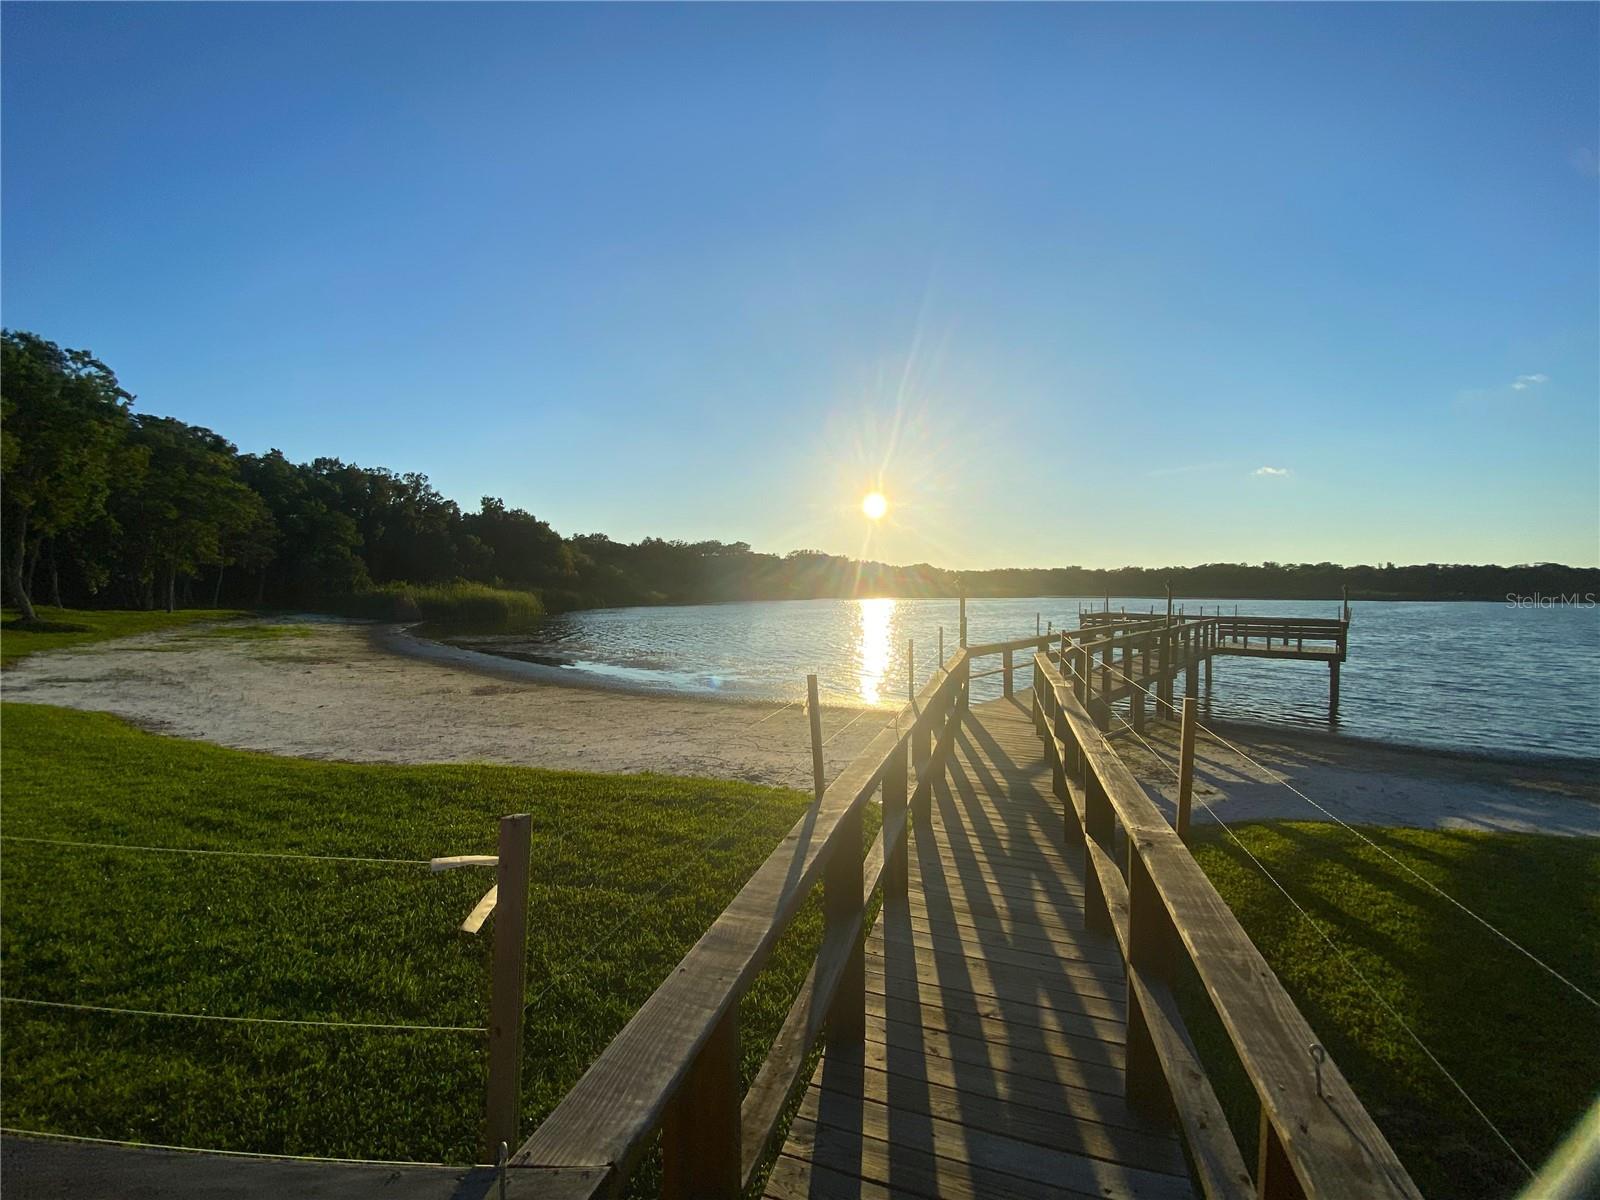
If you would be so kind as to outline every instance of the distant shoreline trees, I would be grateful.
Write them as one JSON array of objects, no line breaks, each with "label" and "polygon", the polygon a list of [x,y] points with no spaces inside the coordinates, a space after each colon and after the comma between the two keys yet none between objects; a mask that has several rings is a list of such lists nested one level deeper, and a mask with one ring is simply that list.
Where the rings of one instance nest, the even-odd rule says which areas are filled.
[{"label": "distant shoreline trees", "polygon": [[1508,567],[1463,565],[1211,564],[1190,567],[1097,569],[1078,567],[951,571],[924,564],[894,566],[805,550],[779,555],[755,552],[748,544],[647,539],[627,545],[595,533],[564,537],[543,520],[486,495],[477,512],[464,512],[420,475],[363,467],[330,457],[293,464],[278,450],[248,455],[211,430],[133,411],[133,399],[108,367],[86,351],[66,350],[31,333],[4,331],[0,380],[0,571],[8,598],[30,622],[42,595],[55,606],[171,608],[197,603],[340,608],[342,600],[382,585],[469,582],[534,592],[550,610],[605,606],[892,595],[901,596],[1159,596],[1168,585],[1178,597],[1332,599],[1346,586],[1353,599],[1505,599],[1508,594],[1600,594],[1600,569],[1541,564]]}]

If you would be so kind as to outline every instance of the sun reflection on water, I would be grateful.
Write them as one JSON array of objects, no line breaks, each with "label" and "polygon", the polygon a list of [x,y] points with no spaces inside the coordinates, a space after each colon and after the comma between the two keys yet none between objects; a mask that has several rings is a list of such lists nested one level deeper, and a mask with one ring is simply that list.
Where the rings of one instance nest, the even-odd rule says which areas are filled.
[{"label": "sun reflection on water", "polygon": [[863,703],[878,705],[891,659],[891,633],[896,603],[894,598],[870,598],[857,601],[860,635],[858,648],[860,692]]}]

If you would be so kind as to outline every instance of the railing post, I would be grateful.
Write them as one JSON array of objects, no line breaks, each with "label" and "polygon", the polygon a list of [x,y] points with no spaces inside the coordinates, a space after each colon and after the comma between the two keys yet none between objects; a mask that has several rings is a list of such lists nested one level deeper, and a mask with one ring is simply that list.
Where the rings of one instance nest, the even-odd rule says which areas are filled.
[{"label": "railing post", "polygon": [[1131,723],[1135,731],[1142,732],[1145,726],[1144,694],[1139,685],[1136,663],[1136,649],[1137,637],[1132,637],[1124,644],[1123,671],[1130,689],[1130,707]]},{"label": "railing post", "polygon": [[499,824],[490,1008],[488,1026],[488,1074],[486,1098],[486,1162],[496,1161],[501,1142],[514,1150],[519,1144],[519,1113],[526,956],[526,926],[532,822],[529,813],[503,816]]},{"label": "railing post", "polygon": [[1281,1139],[1264,1106],[1261,1112],[1258,1144],[1257,1193],[1260,1200],[1306,1200],[1306,1195],[1295,1174]]},{"label": "railing post", "polygon": [[1168,617],[1169,624],[1164,626],[1160,634],[1160,651],[1159,674],[1157,692],[1158,697],[1157,708],[1161,717],[1170,720],[1173,714],[1173,684],[1175,673],[1174,634]]},{"label": "railing post", "polygon": [[[1064,711],[1057,705],[1053,730],[1062,747],[1062,760],[1058,769],[1053,771],[1053,784],[1063,806],[1063,836],[1066,845],[1083,845],[1085,841],[1085,832],[1082,820],[1072,799],[1065,772],[1074,765],[1076,744]],[[1052,755],[1052,767],[1057,766]]]},{"label": "railing post", "polygon": [[[1109,670],[1111,649],[1109,641],[1102,646],[1098,697],[1097,702],[1086,702],[1087,711],[1098,729],[1105,731],[1109,729],[1111,721],[1110,684],[1110,674]],[[1095,668],[1093,651],[1086,649],[1083,662],[1086,678],[1092,679]]]},{"label": "railing post", "polygon": [[1180,838],[1187,844],[1191,817],[1196,729],[1196,698],[1187,695],[1183,700],[1180,751],[1180,770],[1179,793],[1175,828]]},{"label": "railing post", "polygon": [[1013,651],[1008,648],[1003,651],[1003,695],[1006,699],[1014,696],[1013,671]]},{"label": "railing post", "polygon": [[811,673],[807,678],[807,706],[809,718],[813,771],[814,801],[819,805],[825,788],[820,709],[817,675]]},{"label": "railing post", "polygon": [[[1127,876],[1128,888],[1128,957],[1130,966],[1150,982],[1169,984],[1172,975],[1174,934],[1171,918],[1142,857],[1142,848],[1131,835],[1128,840]],[[1137,992],[1130,981],[1127,989],[1128,1027],[1124,1081],[1128,1107],[1146,1118],[1163,1121],[1171,1119],[1171,1096]]]},{"label": "railing post", "polygon": [[[1092,841],[1108,852],[1113,851],[1115,838],[1115,816],[1110,802],[1092,766],[1087,766],[1084,775],[1085,806],[1084,829],[1086,841]],[[1099,879],[1099,872],[1086,848],[1085,869],[1085,924],[1090,931],[1105,934],[1113,934],[1113,925],[1107,900]]]},{"label": "railing post", "polygon": [[963,594],[959,600],[959,628],[960,646],[964,648],[968,645],[968,629],[966,603],[966,598]]},{"label": "railing post", "polygon": [[904,825],[898,845],[892,848],[886,846],[886,854],[883,886],[885,903],[895,900],[904,900],[908,890],[908,864],[910,828],[907,811],[908,793],[907,746],[903,741],[892,754],[885,768],[882,781],[883,829],[888,830],[897,819]]},{"label": "railing post", "polygon": [[741,1093],[739,1065],[738,1003],[731,1005],[695,1057],[679,1089],[665,1110],[661,1131],[663,1200],[738,1200],[741,1194]]},{"label": "railing post", "polygon": [[931,783],[929,779],[932,735],[931,729],[932,713],[921,713],[914,716],[914,724],[911,736],[911,753],[917,799],[912,816],[913,820],[919,822],[927,820],[931,811]]},{"label": "railing post", "polygon": [[[865,1028],[865,978],[864,943],[860,936],[863,914],[863,880],[862,805],[858,803],[848,816],[839,822],[824,874],[824,915],[826,930],[832,933],[841,927],[854,928],[854,944],[828,1011],[827,1034],[829,1046],[855,1045],[863,1040]],[[733,1090],[737,1098],[737,1082]]]}]

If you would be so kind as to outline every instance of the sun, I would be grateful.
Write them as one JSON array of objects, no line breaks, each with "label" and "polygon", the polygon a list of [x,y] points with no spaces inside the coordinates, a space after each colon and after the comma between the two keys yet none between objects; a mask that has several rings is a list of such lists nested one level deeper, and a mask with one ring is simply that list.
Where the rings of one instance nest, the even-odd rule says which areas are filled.
[{"label": "sun", "polygon": [[881,492],[874,491],[867,494],[862,500],[861,508],[864,515],[874,521],[881,519],[888,511],[888,502],[886,498]]}]

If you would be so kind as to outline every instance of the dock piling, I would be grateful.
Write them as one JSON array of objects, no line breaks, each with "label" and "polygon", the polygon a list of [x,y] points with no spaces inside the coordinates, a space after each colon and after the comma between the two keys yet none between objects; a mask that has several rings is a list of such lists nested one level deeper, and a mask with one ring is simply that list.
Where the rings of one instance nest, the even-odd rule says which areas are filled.
[{"label": "dock piling", "polygon": [[1195,697],[1185,696],[1182,707],[1181,727],[1179,792],[1175,827],[1180,839],[1187,843],[1189,834],[1193,785],[1195,744],[1197,719]]}]

